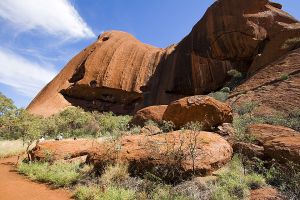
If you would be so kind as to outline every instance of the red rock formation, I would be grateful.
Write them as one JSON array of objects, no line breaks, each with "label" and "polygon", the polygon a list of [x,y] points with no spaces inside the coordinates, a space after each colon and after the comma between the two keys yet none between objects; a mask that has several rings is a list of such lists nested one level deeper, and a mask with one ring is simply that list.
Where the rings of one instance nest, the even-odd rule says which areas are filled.
[{"label": "red rock formation", "polygon": [[231,159],[232,153],[232,149],[229,143],[220,136],[216,134],[207,132],[181,131],[177,131],[166,134],[162,134],[149,136],[143,135],[135,135],[122,137],[118,141],[110,143],[107,142],[92,149],[89,154],[88,159],[91,163],[95,164],[98,169],[104,168],[107,163],[128,163],[130,169],[136,173],[143,173],[146,171],[156,169],[161,169],[161,171],[164,175],[160,176],[161,178],[166,174],[165,169],[172,170],[171,176],[177,180],[180,179],[179,175],[187,176],[192,175],[194,171],[197,174],[207,174],[219,168],[225,164]]},{"label": "red rock formation", "polygon": [[150,105],[167,104],[182,97],[208,93],[221,88],[228,79],[227,74],[228,70],[235,68],[251,75],[276,59],[299,46],[299,41],[296,40],[300,32],[300,25],[295,19],[280,9],[280,5],[264,0],[239,0],[218,0],[211,6],[203,17],[194,27],[189,35],[176,45],[163,49],[157,48],[141,43],[132,36],[126,33],[114,31],[102,34],[97,41],[73,58],[53,81],[44,88],[29,106],[28,110],[32,113],[48,116],[59,111],[69,105],[80,106],[88,110],[113,111],[120,114],[131,113],[136,110]]},{"label": "red rock formation", "polygon": [[33,160],[50,160],[54,161],[59,160],[74,158],[82,156],[87,155],[89,149],[94,147],[94,146],[98,145],[97,141],[92,140],[88,140],[81,139],[77,140],[73,140],[53,141],[48,141],[40,142],[37,146],[32,149],[30,153]]},{"label": "red rock formation", "polygon": [[176,101],[171,103],[167,108],[163,116],[163,120],[168,121],[172,121],[177,128],[183,127],[185,125],[190,122],[200,122],[206,130],[212,128],[210,127],[215,127],[224,123],[231,123],[233,119],[231,107],[225,103],[218,101],[211,97],[207,96],[193,96],[191,97],[187,97]]},{"label": "red rock formation", "polygon": [[136,112],[132,120],[131,119],[131,124],[142,126],[144,126],[146,122],[150,120],[158,124],[161,124],[163,121],[163,115],[166,109],[167,109],[167,105],[162,105],[158,106],[153,106],[147,107]]}]

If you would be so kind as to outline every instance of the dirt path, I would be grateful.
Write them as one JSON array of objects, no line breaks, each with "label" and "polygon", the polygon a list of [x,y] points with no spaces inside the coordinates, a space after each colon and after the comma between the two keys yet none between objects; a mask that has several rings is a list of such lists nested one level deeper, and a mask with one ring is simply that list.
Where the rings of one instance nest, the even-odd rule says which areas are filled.
[{"label": "dirt path", "polygon": [[71,199],[71,193],[65,190],[60,189],[58,190],[53,190],[44,184],[40,184],[33,182],[18,174],[17,173],[14,168],[14,164],[18,158],[15,157],[13,158],[4,159],[0,160],[0,200],[67,200]]}]

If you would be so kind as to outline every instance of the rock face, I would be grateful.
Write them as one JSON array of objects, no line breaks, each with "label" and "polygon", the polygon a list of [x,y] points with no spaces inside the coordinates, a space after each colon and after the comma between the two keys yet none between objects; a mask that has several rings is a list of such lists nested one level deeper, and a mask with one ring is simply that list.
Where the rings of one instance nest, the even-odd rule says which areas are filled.
[{"label": "rock face", "polygon": [[131,119],[131,124],[142,126],[145,125],[146,122],[150,120],[158,124],[161,124],[163,120],[163,115],[166,109],[167,109],[167,105],[161,105],[157,106],[153,106],[147,107],[136,112],[132,120]]},{"label": "rock face", "polygon": [[[195,25],[190,34],[177,44],[164,49],[156,48],[142,43],[129,34],[117,31],[107,32],[101,35],[96,42],[85,49],[72,59],[65,67],[38,95],[27,108],[32,113],[47,116],[58,112],[70,105],[80,106],[88,110],[112,111],[118,114],[128,114],[144,107],[152,105],[167,104],[182,97],[208,93],[220,89],[228,79],[227,71],[234,68],[251,76],[262,68],[294,49],[299,48],[299,41],[300,25],[294,18],[282,11],[279,4],[272,3],[267,0],[239,0],[219,0],[214,3],[199,22]],[[298,84],[296,80],[292,83],[286,83],[283,87],[287,84]],[[297,77],[297,72],[291,72]]]},{"label": "rock face", "polygon": [[210,127],[215,127],[224,123],[231,123],[233,119],[231,107],[225,103],[218,101],[211,97],[207,96],[193,96],[191,97],[187,97],[176,101],[171,103],[167,108],[163,116],[163,120],[168,121],[172,121],[177,128],[183,127],[185,125],[190,122],[200,122],[206,130],[212,128]]},{"label": "rock face", "polygon": [[279,112],[285,114],[291,111],[295,111],[300,110],[300,49],[297,49],[286,54],[273,63],[269,64],[252,76],[242,84],[235,89],[231,95],[230,99],[227,101],[232,105],[242,105],[250,101],[258,103],[258,107],[255,110],[256,114],[265,115],[275,114]]},{"label": "rock face", "polygon": [[[114,143],[109,143],[107,142],[102,145],[99,145],[91,151],[88,157],[89,161],[97,166],[98,170],[102,168],[108,163],[114,163],[119,162],[124,163],[128,163],[132,173],[143,174],[147,171],[152,172],[162,178],[169,179],[173,179],[180,180],[181,177],[187,177],[193,174],[192,172],[199,174],[207,174],[227,163],[231,159],[232,153],[232,149],[229,143],[220,136],[216,134],[207,132],[178,131],[166,134],[162,134],[150,136],[142,135],[126,136]],[[169,170],[169,174],[165,172]]]}]

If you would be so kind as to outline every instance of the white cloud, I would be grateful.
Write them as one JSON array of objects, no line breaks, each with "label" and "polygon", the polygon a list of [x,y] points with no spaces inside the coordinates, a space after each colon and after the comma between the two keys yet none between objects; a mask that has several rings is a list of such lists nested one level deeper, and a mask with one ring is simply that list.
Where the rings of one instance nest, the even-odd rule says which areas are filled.
[{"label": "white cloud", "polygon": [[50,34],[58,36],[69,39],[72,38],[88,38],[95,37],[95,35],[91,29],[81,17],[76,10],[68,0],[0,0],[0,17],[13,23],[20,31],[37,30],[42,30]]},{"label": "white cloud", "polygon": [[42,66],[38,64],[26,59],[21,56],[0,47],[0,83],[7,85],[15,89],[22,94],[30,97],[34,97],[47,83],[53,79],[57,72],[52,68],[48,66]]}]

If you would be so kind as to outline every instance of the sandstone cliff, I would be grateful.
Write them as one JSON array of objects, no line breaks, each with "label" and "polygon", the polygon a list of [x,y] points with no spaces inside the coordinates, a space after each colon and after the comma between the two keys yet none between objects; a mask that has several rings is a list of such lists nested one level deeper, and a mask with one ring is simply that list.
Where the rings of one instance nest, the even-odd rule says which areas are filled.
[{"label": "sandstone cliff", "polygon": [[128,114],[149,105],[166,104],[181,97],[199,94],[205,94],[220,89],[229,78],[226,72],[232,69],[236,69],[252,77],[266,67],[272,71],[272,63],[283,56],[300,46],[300,23],[290,15],[281,10],[281,5],[265,0],[218,0],[207,11],[201,20],[195,25],[190,34],[177,44],[164,49],[156,48],[142,43],[127,33],[116,31],[107,32],[101,35],[95,43],[85,49],[71,60],[52,82],[43,89],[28,107],[29,112],[45,116],[56,113],[70,105],[80,106],[88,110],[112,111],[118,114]]}]

